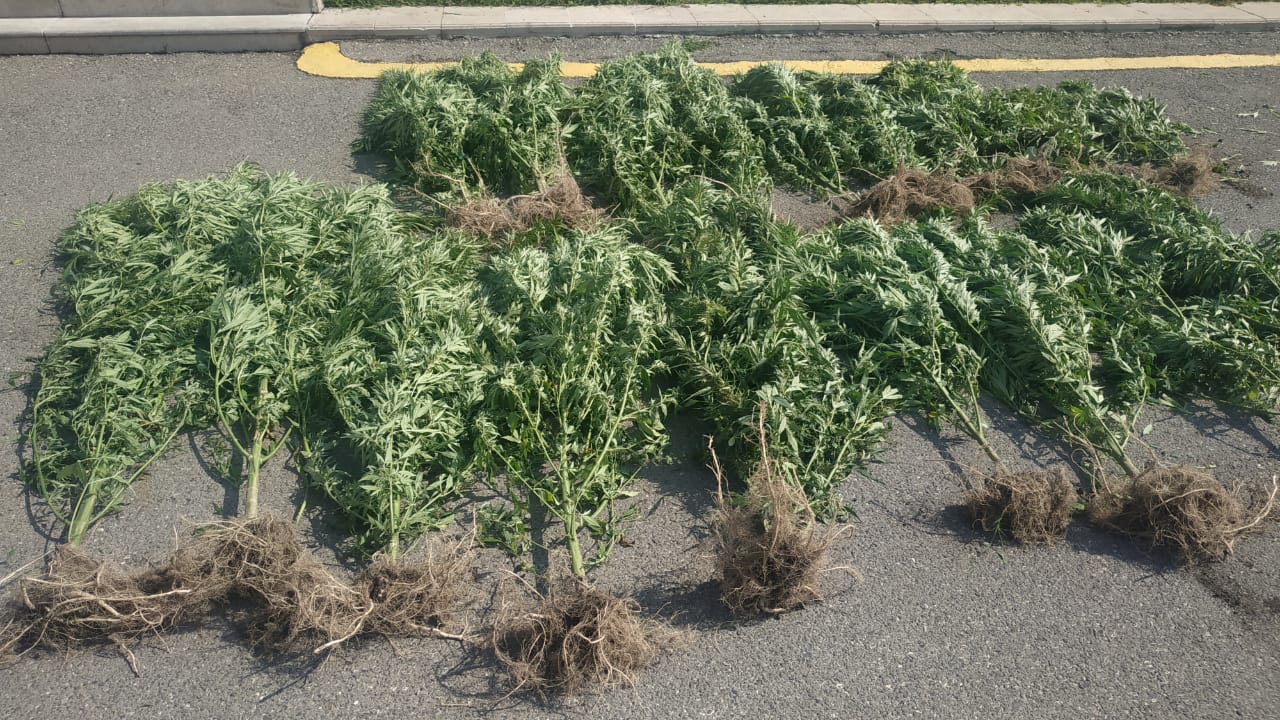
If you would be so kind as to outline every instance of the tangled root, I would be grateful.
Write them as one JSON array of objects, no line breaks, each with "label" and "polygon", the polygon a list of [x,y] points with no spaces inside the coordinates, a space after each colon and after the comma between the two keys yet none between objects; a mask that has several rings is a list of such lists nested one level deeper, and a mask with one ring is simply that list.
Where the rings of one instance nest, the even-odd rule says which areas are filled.
[{"label": "tangled root", "polygon": [[912,218],[921,213],[940,208],[963,212],[973,210],[975,203],[974,192],[966,185],[951,175],[933,174],[913,168],[899,167],[895,173],[868,189],[851,197],[833,199],[842,217],[870,217],[885,225],[896,224]]},{"label": "tangled root", "polygon": [[440,629],[450,623],[452,611],[465,599],[468,576],[468,555],[460,544],[441,555],[434,554],[419,562],[379,558],[358,577],[356,584],[371,604],[372,610],[364,626],[364,631],[390,637],[418,634],[433,634],[450,637]]},{"label": "tangled root", "polygon": [[250,646],[275,653],[311,648],[319,654],[354,638],[368,635],[403,636],[438,628],[461,595],[465,577],[465,556],[457,547],[443,559],[432,557],[419,563],[378,560],[351,585],[336,577],[305,550],[289,520],[266,516],[250,520],[217,523],[177,549],[166,566],[131,572],[92,557],[73,547],[58,547],[44,574],[21,580],[15,616],[0,633],[0,655],[18,655],[40,645],[63,649],[91,643],[115,643],[136,668],[125,646],[144,635],[203,621],[220,606],[234,604]]},{"label": "tangled root", "polygon": [[159,633],[192,619],[190,596],[196,592],[168,568],[151,568],[130,572],[116,565],[92,557],[75,547],[63,546],[53,551],[47,570],[42,576],[26,578],[19,585],[13,616],[0,633],[0,658],[12,661],[30,648],[40,645],[62,648],[91,643],[114,643],[137,671],[126,645],[148,634]]},{"label": "tangled root", "polygon": [[1007,535],[1024,544],[1054,544],[1064,536],[1073,511],[1078,501],[1078,494],[1074,485],[1060,469],[1052,471],[1035,471],[1006,474],[1002,472],[983,478],[965,492],[964,501],[973,518],[975,526],[998,537]]},{"label": "tangled root", "polygon": [[1135,177],[1161,187],[1170,192],[1187,197],[1201,197],[1213,191],[1218,186],[1218,177],[1214,172],[1215,163],[1207,147],[1200,147],[1174,159],[1167,166],[1155,167],[1148,163],[1141,165],[1116,165],[1106,168],[1110,171]]},{"label": "tangled root", "polygon": [[593,207],[571,175],[564,174],[557,177],[539,192],[502,199],[487,197],[467,201],[450,209],[448,213],[448,223],[453,227],[484,236],[498,238],[529,229],[539,222],[556,221],[572,229],[586,229],[596,224],[602,215],[602,211]]},{"label": "tangled root", "polygon": [[[784,613],[821,599],[820,584],[833,536],[820,530],[807,498],[799,486],[769,458],[763,426],[763,407],[757,429],[762,456],[748,481],[746,492],[733,504],[728,503],[722,491],[718,493],[714,518],[717,562],[723,601],[733,614],[743,616]],[[713,468],[718,482],[722,484],[723,473],[712,447]]]},{"label": "tangled root", "polygon": [[1095,522],[1105,527],[1137,537],[1153,547],[1173,547],[1186,562],[1220,559],[1230,554],[1240,536],[1258,527],[1274,510],[1277,491],[1275,480],[1265,504],[1251,516],[1245,500],[1238,489],[1229,489],[1209,474],[1184,466],[1165,466],[1152,464],[1122,489],[1096,494],[1089,503],[1089,516]]},{"label": "tangled root", "polygon": [[499,662],[509,673],[516,688],[570,694],[585,690],[634,685],[639,672],[650,665],[672,633],[656,622],[642,617],[634,601],[623,600],[579,582],[551,589],[533,611],[500,618],[494,630],[494,651]]},{"label": "tangled root", "polygon": [[998,170],[966,177],[961,180],[973,193],[977,201],[1006,191],[1018,196],[1026,196],[1038,194],[1059,181],[1063,175],[1063,171],[1042,158],[1030,158],[1014,156],[1004,157],[1004,166]]}]

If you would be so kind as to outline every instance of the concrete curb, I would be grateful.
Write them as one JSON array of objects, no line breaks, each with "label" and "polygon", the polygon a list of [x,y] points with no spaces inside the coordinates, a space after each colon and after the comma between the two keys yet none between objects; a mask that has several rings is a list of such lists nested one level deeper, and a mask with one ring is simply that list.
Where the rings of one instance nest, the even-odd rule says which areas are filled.
[{"label": "concrete curb", "polygon": [[[992,31],[1089,31],[1094,32],[1199,30],[1280,31],[1280,2],[1246,2],[1228,6],[1191,3],[1107,5],[1077,4],[1028,4],[978,5],[920,4],[734,5],[534,7],[415,7],[368,10],[325,10],[317,14],[133,17],[27,17],[0,19],[0,54],[171,52],[293,51],[313,42],[360,39],[557,36],[725,34],[900,33]],[[128,0],[140,7],[172,0]],[[0,17],[5,7],[16,0],[0,0]]]}]

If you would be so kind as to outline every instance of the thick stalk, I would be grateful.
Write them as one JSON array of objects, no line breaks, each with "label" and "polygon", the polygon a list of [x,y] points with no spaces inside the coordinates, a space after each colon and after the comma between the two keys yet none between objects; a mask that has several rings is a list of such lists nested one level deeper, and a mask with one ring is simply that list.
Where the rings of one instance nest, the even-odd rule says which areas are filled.
[{"label": "thick stalk", "polygon": [[246,485],[246,516],[251,519],[257,517],[258,511],[258,495],[260,470],[262,463],[262,451],[263,431],[260,429],[255,431],[248,459],[248,473]]},{"label": "thick stalk", "polygon": [[562,515],[566,533],[566,544],[569,551],[572,571],[577,578],[585,580],[586,574],[578,536],[578,512],[576,503],[568,503],[572,490],[568,475],[561,473],[560,477],[561,491],[561,496],[568,505]]},{"label": "thick stalk", "polygon": [[74,514],[68,527],[67,544],[74,546],[80,545],[87,530],[93,519],[97,503],[97,491],[96,484],[91,486],[87,493],[76,506]]}]

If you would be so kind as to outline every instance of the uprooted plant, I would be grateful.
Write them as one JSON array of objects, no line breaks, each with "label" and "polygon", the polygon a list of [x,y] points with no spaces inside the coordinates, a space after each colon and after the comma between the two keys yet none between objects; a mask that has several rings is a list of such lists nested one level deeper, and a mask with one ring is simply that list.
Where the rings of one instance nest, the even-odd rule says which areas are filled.
[{"label": "uprooted plant", "polygon": [[820,526],[793,468],[778,463],[771,459],[765,426],[766,410],[761,404],[755,429],[759,460],[745,481],[747,487],[740,495],[730,498],[725,491],[726,478],[710,440],[708,444],[717,483],[715,514],[713,520],[716,542],[717,571],[720,582],[722,600],[733,614],[743,616],[775,615],[794,610],[821,598],[820,579],[826,568],[829,549],[837,533],[825,530]]},{"label": "uprooted plant", "polygon": [[591,685],[625,683],[656,654],[650,626],[632,605],[587,585],[588,558],[581,547],[583,530],[597,539],[596,562],[603,560],[618,538],[620,522],[630,515],[616,505],[633,494],[628,488],[635,467],[659,454],[666,442],[661,423],[668,404],[663,396],[651,393],[651,379],[660,367],[658,338],[665,321],[665,290],[674,280],[671,267],[653,252],[631,243],[615,230],[550,236],[546,249],[529,245],[493,262],[488,287],[492,323],[487,330],[502,372],[487,399],[488,452],[504,474],[509,494],[523,494],[519,507],[537,503],[562,523],[571,579],[542,598],[537,610],[505,616],[494,631],[498,659],[510,672],[516,687],[572,692]]},{"label": "uprooted plant", "polygon": [[661,424],[667,401],[651,394],[651,379],[659,368],[658,338],[665,321],[665,290],[673,280],[671,267],[653,252],[628,242],[616,230],[551,236],[547,249],[527,246],[493,262],[487,287],[491,316],[487,330],[501,374],[490,391],[485,420],[491,430],[487,450],[506,478],[563,523],[571,573],[583,580],[587,564],[579,539],[584,529],[603,541],[600,558],[617,538],[616,502],[629,496],[630,473],[626,468],[656,457],[666,443]]},{"label": "uprooted plant", "polygon": [[[90,523],[118,507],[125,491],[181,430],[221,426],[249,465],[246,512],[256,513],[258,476],[263,462],[292,443],[313,479],[366,527],[382,528],[375,541],[388,544],[404,531],[415,537],[443,514],[440,506],[459,491],[457,483],[380,504],[366,500],[377,483],[336,482],[334,447],[351,441],[360,427],[354,413],[338,414],[331,381],[342,366],[334,350],[349,347],[351,339],[409,325],[426,355],[449,347],[448,335],[429,332],[459,315],[447,301],[439,311],[424,303],[424,288],[439,288],[441,278],[473,270],[478,253],[459,238],[418,236],[418,220],[394,210],[385,188],[334,189],[241,166],[222,178],[145,187],[131,198],[88,207],[61,241],[64,276],[57,289],[68,311],[61,333],[41,364],[41,386],[31,407],[31,484],[68,528],[68,541],[78,544]],[[337,393],[349,404],[358,402],[338,383]],[[474,392],[474,382],[448,399]],[[389,355],[393,341],[379,347]]]},{"label": "uprooted plant", "polygon": [[712,188],[708,182],[694,181],[676,188],[670,206],[642,221],[640,231],[672,259],[684,284],[674,299],[675,321],[669,332],[673,373],[683,390],[683,403],[704,419],[722,441],[730,471],[737,476],[748,476],[758,457],[755,429],[761,404],[766,408],[764,423],[773,446],[772,459],[795,476],[819,518],[840,518],[850,513],[837,495],[837,487],[888,433],[887,419],[900,395],[886,379],[872,350],[846,360],[831,350],[826,335],[806,305],[777,248],[801,241],[793,228],[773,222],[757,198]]}]

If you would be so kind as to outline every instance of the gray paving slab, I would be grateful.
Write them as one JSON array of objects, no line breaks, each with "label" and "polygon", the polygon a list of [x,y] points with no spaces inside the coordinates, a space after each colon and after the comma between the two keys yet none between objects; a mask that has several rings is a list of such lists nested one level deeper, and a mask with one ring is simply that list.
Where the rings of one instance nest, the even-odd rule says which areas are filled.
[{"label": "gray paving slab", "polygon": [[636,6],[631,10],[636,24],[636,30],[637,34],[698,33],[699,25],[692,12],[692,6]]},{"label": "gray paving slab", "polygon": [[746,5],[748,11],[754,18],[761,33],[787,33],[798,32],[803,33],[818,32],[822,18],[831,15],[833,9],[844,7],[828,5],[812,6],[763,5]]},{"label": "gray paving slab", "polygon": [[859,6],[876,19],[877,32],[890,34],[895,33],[916,33],[929,32],[937,28],[937,21],[922,10],[912,5],[887,4],[879,3],[867,3]]},{"label": "gray paving slab", "polygon": [[512,35],[544,36],[553,37],[569,36],[574,34],[575,16],[579,14],[578,9],[574,7],[540,8],[514,7],[505,9],[504,20]]},{"label": "gray paving slab", "polygon": [[576,12],[573,16],[573,26],[571,31],[573,36],[612,35],[634,35],[636,31],[636,19],[630,6],[602,6],[596,8],[592,8],[591,12]]},{"label": "gray paving slab", "polygon": [[[1035,31],[1134,31],[1214,29],[1256,31],[1280,28],[1280,2],[1219,6],[1193,3],[1112,5],[1074,4],[908,4],[746,5],[732,4],[704,5],[533,7],[425,7],[327,10],[311,17],[306,37],[307,41],[445,36],[477,38],[657,34],[705,35],[837,33],[915,34],[928,32]],[[198,24],[172,28],[173,34],[192,34],[200,39],[164,41],[151,32],[146,43],[129,44],[104,20],[103,41],[91,43],[100,52],[127,52],[160,48],[177,49],[258,50],[286,45],[264,43],[260,33],[208,32]],[[121,0],[117,6],[95,0],[63,0],[68,13],[93,15],[112,11],[134,13],[218,12],[252,5],[255,13],[316,6],[311,0],[225,0],[218,6],[195,0]],[[0,0],[0,10],[22,7],[21,13],[52,12],[51,0],[32,0],[42,5],[17,5],[25,0]],[[21,46],[11,33],[7,47],[28,47],[39,40],[25,37]],[[87,36],[80,28],[65,33],[53,28],[54,35]],[[247,40],[241,49],[234,45],[236,36]],[[70,47],[60,40],[50,46]]]},{"label": "gray paving slab", "polygon": [[440,29],[441,36],[446,39],[468,37],[486,38],[508,36],[508,31],[504,8],[472,7],[445,7],[442,13]]},{"label": "gray paving slab", "polygon": [[759,20],[747,6],[734,4],[722,5],[709,5],[693,4],[688,7],[700,33],[709,35],[724,34],[753,34],[760,31]]},{"label": "gray paving slab", "polygon": [[1233,5],[1233,6],[1251,14],[1256,15],[1270,21],[1280,21],[1280,2],[1243,2]]},{"label": "gray paving slab", "polygon": [[936,30],[944,32],[979,31],[995,30],[996,24],[993,14],[994,8],[966,5],[930,4],[922,4],[913,7],[934,20]]},{"label": "gray paving slab", "polygon": [[44,35],[49,22],[44,18],[21,18],[17,19],[0,19],[0,55],[48,54],[50,49]]},{"label": "gray paving slab", "polygon": [[837,5],[833,6],[824,6],[819,15],[820,31],[824,33],[836,33],[851,34],[874,33],[878,31],[878,19],[865,6],[853,5]]}]

